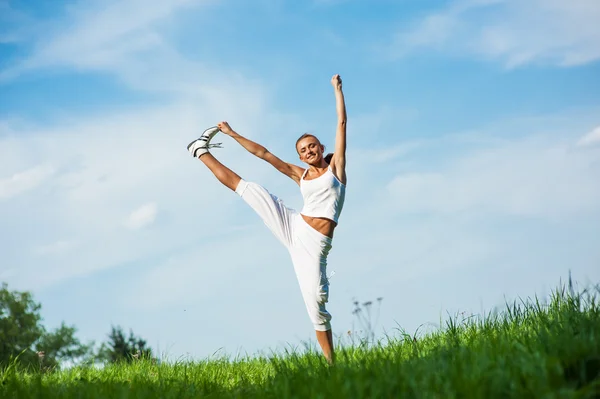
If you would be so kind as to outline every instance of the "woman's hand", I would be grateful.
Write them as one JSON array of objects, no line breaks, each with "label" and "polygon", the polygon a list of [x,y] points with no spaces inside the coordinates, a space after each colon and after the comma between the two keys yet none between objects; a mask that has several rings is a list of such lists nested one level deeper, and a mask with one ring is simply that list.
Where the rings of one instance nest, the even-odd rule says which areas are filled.
[{"label": "woman's hand", "polygon": [[339,74],[337,74],[332,77],[331,82],[332,86],[337,90],[341,90],[342,88],[342,80]]},{"label": "woman's hand", "polygon": [[217,126],[220,130],[222,132],[227,135],[231,135],[233,132],[232,128],[230,126],[227,121],[223,121],[219,123],[218,122]]}]

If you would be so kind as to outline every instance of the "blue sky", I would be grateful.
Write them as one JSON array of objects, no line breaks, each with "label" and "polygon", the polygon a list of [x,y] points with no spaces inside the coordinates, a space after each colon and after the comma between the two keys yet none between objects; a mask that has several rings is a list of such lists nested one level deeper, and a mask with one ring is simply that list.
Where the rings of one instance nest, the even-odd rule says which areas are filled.
[{"label": "blue sky", "polygon": [[[247,206],[186,152],[185,146],[205,128],[227,119],[238,132],[264,145],[284,160],[298,162],[293,143],[303,132],[314,132],[329,148],[334,148],[335,102],[329,79],[337,72],[343,77],[348,111],[348,193],[328,265],[333,275],[329,307],[336,336],[351,330],[354,297],[361,302],[383,297],[378,329],[393,334],[398,325],[412,333],[422,324],[432,329],[450,312],[482,313],[519,297],[545,296],[572,272],[581,286],[600,279],[600,133],[600,6],[596,0],[335,1],[174,0],[154,3],[138,0],[72,1],[50,7],[46,1],[0,1],[0,252],[0,279],[14,289],[32,291],[42,306],[44,321],[51,329],[64,321],[77,326],[81,340],[104,340],[112,324],[134,329],[165,359],[202,358],[214,353],[249,354],[298,346],[314,338],[287,253]],[[229,138],[223,137],[224,148],[213,153],[247,180],[258,182],[296,209],[302,207],[298,186],[267,164],[251,156]]]}]

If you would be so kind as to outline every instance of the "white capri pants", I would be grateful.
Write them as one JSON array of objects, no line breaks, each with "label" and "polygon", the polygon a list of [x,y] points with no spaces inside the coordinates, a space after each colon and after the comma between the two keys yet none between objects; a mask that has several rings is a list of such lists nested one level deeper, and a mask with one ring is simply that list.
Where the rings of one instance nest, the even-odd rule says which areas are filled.
[{"label": "white capri pants", "polygon": [[328,302],[329,286],[326,274],[327,257],[332,245],[332,239],[316,230],[306,223],[299,212],[284,205],[282,200],[271,194],[263,187],[255,183],[247,182],[242,179],[236,188],[236,192],[261,218],[265,224],[277,238],[287,248],[290,255],[309,317],[317,331],[326,331],[331,329],[330,321],[332,317],[324,305]]}]

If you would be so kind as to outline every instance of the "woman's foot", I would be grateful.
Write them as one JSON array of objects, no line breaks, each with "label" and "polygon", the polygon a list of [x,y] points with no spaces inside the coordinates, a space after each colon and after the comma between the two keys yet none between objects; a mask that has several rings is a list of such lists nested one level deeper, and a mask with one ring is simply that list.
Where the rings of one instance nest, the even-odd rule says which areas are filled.
[{"label": "woman's foot", "polygon": [[220,130],[218,127],[214,126],[205,130],[199,138],[191,142],[187,147],[188,150],[193,157],[198,158],[202,155],[208,152],[209,148],[222,148],[221,143],[213,144],[209,144],[212,139]]}]

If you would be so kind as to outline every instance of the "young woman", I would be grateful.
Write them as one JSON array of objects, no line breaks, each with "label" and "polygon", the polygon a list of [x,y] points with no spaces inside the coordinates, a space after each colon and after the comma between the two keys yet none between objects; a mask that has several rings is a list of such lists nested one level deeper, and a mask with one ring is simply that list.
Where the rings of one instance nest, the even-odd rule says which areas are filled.
[{"label": "young woman", "polygon": [[[306,169],[283,161],[271,153],[264,147],[243,137],[232,129],[227,122],[221,122],[215,127],[207,129],[199,138],[188,145],[188,151],[206,165],[220,182],[235,192],[254,209],[274,235],[285,245],[289,252],[308,313],[316,331],[317,339],[327,360],[332,363],[334,356],[334,347],[330,321],[332,317],[325,305],[328,300],[328,281],[326,275],[327,257],[332,246],[333,232],[337,225],[344,203],[346,184],[345,161],[346,145],[346,112],[341,77],[335,74],[331,80],[335,92],[337,116],[337,123],[334,153],[324,156],[324,147],[316,137],[310,134],[304,134],[296,141],[296,148],[300,160],[307,165]],[[305,204],[300,212],[285,206],[281,200],[256,183],[248,182],[222,164],[209,152],[209,148],[219,146],[209,142],[219,131],[233,138],[252,154],[268,162],[299,185]]]}]

